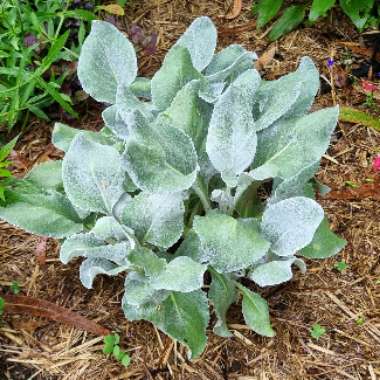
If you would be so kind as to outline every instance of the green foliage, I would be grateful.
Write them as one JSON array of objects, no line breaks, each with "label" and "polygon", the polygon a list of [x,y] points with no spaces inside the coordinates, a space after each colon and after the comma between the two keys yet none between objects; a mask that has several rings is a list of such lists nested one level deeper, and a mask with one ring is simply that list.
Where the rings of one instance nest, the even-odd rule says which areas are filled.
[{"label": "green foliage", "polygon": [[17,281],[13,281],[10,287],[10,289],[12,292],[12,293],[16,295],[20,293],[21,289],[20,285]]},{"label": "green foliage", "polygon": [[359,326],[363,326],[365,322],[365,318],[363,316],[359,316],[355,321],[355,323]]},{"label": "green foliage", "polygon": [[299,25],[303,22],[305,15],[306,7],[302,5],[292,5],[285,9],[282,15],[275,23],[268,37],[272,41],[276,40],[286,34],[295,29]]},{"label": "green foliage", "polygon": [[[251,282],[261,287],[276,285],[291,280],[294,265],[304,274],[307,265],[297,255],[314,258],[330,257],[343,248],[345,242],[330,231],[322,209],[315,201],[313,177],[326,150],[338,118],[337,107],[308,113],[319,87],[319,73],[311,60],[304,56],[297,70],[276,81],[263,81],[252,65],[256,55],[237,45],[232,45],[215,54],[216,30],[210,19],[203,17],[196,20],[168,53],[161,67],[151,80],[136,78],[136,55],[130,43],[112,24],[96,21],[89,37],[84,42],[78,69],[86,89],[99,99],[110,103],[103,115],[106,127],[97,133],[77,130],[57,123],[52,138],[54,144],[66,153],[63,162],[38,164],[25,179],[16,181],[11,190],[12,201],[0,209],[2,218],[31,232],[64,239],[59,256],[63,264],[81,256],[80,280],[89,289],[98,274],[112,276],[124,273],[125,279],[122,306],[126,319],[150,321],[166,334],[186,346],[191,358],[201,355],[207,343],[206,331],[210,319],[209,304],[213,306],[217,319],[213,332],[222,336],[230,336],[227,319],[229,307],[242,296],[242,312],[247,325],[259,335],[274,337],[266,300],[245,286]],[[106,339],[105,352],[127,363],[115,336]],[[206,272],[212,275],[208,295],[203,289]],[[265,200],[257,195],[269,192],[270,185],[273,191]]]},{"label": "green foliage", "polygon": [[338,271],[342,273],[343,272],[348,268],[348,264],[343,260],[340,261],[334,264],[334,268]]},{"label": "green foliage", "polygon": [[113,357],[125,367],[129,366],[131,360],[129,354],[121,349],[119,344],[120,342],[120,336],[116,333],[105,336],[103,341],[104,345],[103,349],[103,353],[107,355],[113,355]]},{"label": "green foliage", "polygon": [[313,324],[310,330],[310,334],[312,338],[318,340],[327,333],[326,328],[317,323],[315,324]]},{"label": "green foliage", "polygon": [[3,315],[5,307],[5,301],[1,296],[0,298],[0,318]]},{"label": "green foliage", "polygon": [[0,148],[0,204],[6,200],[5,196],[5,192],[11,181],[12,175],[11,171],[8,168],[11,162],[7,159],[14,147],[17,141],[18,137],[16,137]]},{"label": "green foliage", "polygon": [[[308,18],[309,23],[313,23],[322,17],[325,17],[330,10],[338,3],[342,10],[351,20],[356,27],[361,30],[368,26],[378,27],[380,19],[379,9],[375,5],[375,0],[339,0],[339,3],[335,0],[312,0],[303,2],[307,4],[292,5],[284,9],[281,15],[274,24],[271,31],[268,36],[270,40],[274,41],[296,28],[305,20],[307,7],[311,2]],[[257,14],[257,29],[262,28],[277,16],[280,11],[283,4],[283,0],[259,0],[253,2],[252,10],[255,15]]]},{"label": "green foliage", "polygon": [[71,1],[67,0],[53,0],[49,1],[35,0],[28,1],[14,0],[3,0],[0,5],[0,126],[12,128],[24,113],[31,113],[43,119],[48,120],[48,116],[43,109],[56,101],[69,115],[76,116],[70,97],[59,90],[61,86],[70,73],[70,69],[58,68],[54,68],[53,64],[59,61],[76,61],[88,28],[88,22],[95,19],[95,15],[88,10],[70,7]]}]

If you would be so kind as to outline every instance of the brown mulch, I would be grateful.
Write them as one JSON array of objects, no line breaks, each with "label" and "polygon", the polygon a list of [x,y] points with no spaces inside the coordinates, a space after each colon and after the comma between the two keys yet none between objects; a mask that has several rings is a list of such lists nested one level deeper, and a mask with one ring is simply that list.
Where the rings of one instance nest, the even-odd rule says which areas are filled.
[{"label": "brown mulch", "polygon": [[[339,257],[321,261],[308,260],[308,271],[306,275],[297,274],[290,283],[265,290],[277,336],[273,339],[261,338],[244,327],[239,305],[232,307],[229,318],[235,337],[228,339],[213,336],[210,327],[208,348],[199,360],[188,362],[184,349],[156,330],[147,322],[129,322],[124,319],[120,306],[124,278],[98,278],[92,291],[84,289],[78,278],[78,262],[66,266],[58,261],[58,242],[48,240],[45,264],[38,261],[35,251],[40,239],[0,222],[0,287],[6,288],[15,280],[19,282],[24,294],[50,301],[70,309],[112,330],[118,331],[122,337],[122,344],[132,355],[132,364],[127,370],[101,353],[102,346],[100,338],[64,325],[22,315],[6,316],[0,326],[0,379],[24,380],[33,378],[47,380],[100,379],[181,379],[185,380],[212,379],[296,379],[375,379],[380,376],[380,203],[369,197],[361,200],[320,200],[334,229],[349,242]],[[131,2],[126,18],[120,24],[124,28],[134,22],[143,27],[146,32],[158,31],[159,35],[158,53],[152,56],[140,56],[140,75],[152,75],[159,66],[165,52],[197,15],[210,15],[222,31],[218,47],[239,43],[261,55],[275,44],[277,53],[262,72],[266,78],[273,79],[294,69],[301,56],[310,55],[328,82],[330,76],[325,62],[333,53],[338,65],[345,60],[347,51],[335,44],[336,40],[357,40],[356,31],[338,14],[313,28],[300,29],[271,45],[265,38],[266,30],[258,32],[254,29],[248,0],[244,1],[242,13],[233,20],[223,19],[229,8],[227,1],[144,0]],[[375,176],[371,169],[371,160],[380,149],[380,133],[362,126],[341,123],[337,129],[328,153],[322,162],[319,179],[334,189],[344,189],[346,180],[362,185]],[[18,146],[19,162],[16,172],[21,175],[36,162],[61,157],[50,143],[51,126],[34,122]],[[364,98],[347,87],[322,90],[315,107],[326,106],[336,103],[358,105]],[[101,125],[99,109],[90,108],[89,113],[77,123],[79,128],[96,129]],[[316,322],[327,328],[327,333],[317,341],[310,338],[310,328]],[[334,263],[344,259],[349,267],[341,273],[334,269]],[[364,324],[356,323],[359,317],[363,318]]]}]

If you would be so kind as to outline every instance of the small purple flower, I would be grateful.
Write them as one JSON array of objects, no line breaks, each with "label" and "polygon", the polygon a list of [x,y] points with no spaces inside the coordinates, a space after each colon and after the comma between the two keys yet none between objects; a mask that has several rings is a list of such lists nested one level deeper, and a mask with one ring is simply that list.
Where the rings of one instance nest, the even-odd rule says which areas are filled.
[{"label": "small purple flower", "polygon": [[36,36],[32,34],[27,34],[24,38],[24,46],[26,47],[30,47],[39,42]]},{"label": "small purple flower", "polygon": [[375,77],[380,78],[380,72],[376,72],[378,73],[375,73]]},{"label": "small purple flower", "polygon": [[327,66],[330,70],[331,69],[335,62],[333,58],[329,58],[327,61]]}]

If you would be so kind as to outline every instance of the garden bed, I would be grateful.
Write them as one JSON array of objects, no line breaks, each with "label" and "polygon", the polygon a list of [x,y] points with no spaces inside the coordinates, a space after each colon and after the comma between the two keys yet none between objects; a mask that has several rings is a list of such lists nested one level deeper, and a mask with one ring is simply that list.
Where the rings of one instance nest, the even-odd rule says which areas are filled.
[{"label": "garden bed", "polygon": [[[375,192],[368,194],[355,193],[350,199],[340,199],[339,193],[321,201],[334,230],[349,242],[339,257],[321,261],[307,260],[308,270],[306,276],[298,273],[290,283],[263,291],[269,303],[273,326],[277,333],[276,338],[263,338],[248,330],[244,324],[239,308],[233,306],[229,313],[229,321],[235,337],[227,339],[210,334],[206,352],[197,360],[187,362],[185,350],[146,322],[126,322],[120,307],[124,278],[98,278],[92,290],[86,290],[78,280],[78,263],[64,265],[58,261],[58,243],[52,239],[47,242],[46,259],[35,253],[40,239],[0,222],[0,286],[6,288],[16,279],[25,294],[62,305],[112,330],[118,331],[122,337],[122,345],[131,353],[132,363],[127,370],[101,353],[102,339],[65,325],[25,315],[6,315],[0,327],[0,379],[81,379],[258,379],[375,379],[380,376],[380,217],[379,194]],[[210,15],[219,28],[219,48],[236,42],[260,55],[276,45],[276,55],[265,66],[261,74],[272,80],[295,69],[301,56],[307,55],[313,58],[322,74],[329,79],[330,73],[326,63],[332,53],[337,66],[344,59],[346,51],[338,42],[358,42],[358,35],[340,14],[312,28],[300,29],[271,45],[262,34],[254,29],[248,0],[240,16],[229,22],[224,17],[228,8],[224,1],[202,1],[159,0],[137,2],[127,8],[127,16],[119,22],[121,28],[136,22],[148,33],[159,32],[159,42],[156,54],[141,56],[139,73],[151,76],[158,68],[166,51],[197,15]],[[334,135],[328,155],[323,160],[318,178],[334,190],[345,190],[347,183],[362,185],[373,179],[373,189],[378,189],[380,179],[372,170],[371,161],[380,148],[380,133],[364,126],[340,123]],[[34,163],[60,157],[60,153],[49,143],[52,126],[34,121],[17,146],[16,174],[23,175]],[[364,97],[348,86],[331,90],[322,85],[323,90],[316,100],[315,108],[335,104],[363,104]],[[90,104],[79,120],[70,124],[87,129],[99,129],[102,123],[100,105]],[[318,340],[312,339],[310,329],[316,322],[325,327],[327,332]],[[340,272],[333,265],[343,260],[348,267]]]}]

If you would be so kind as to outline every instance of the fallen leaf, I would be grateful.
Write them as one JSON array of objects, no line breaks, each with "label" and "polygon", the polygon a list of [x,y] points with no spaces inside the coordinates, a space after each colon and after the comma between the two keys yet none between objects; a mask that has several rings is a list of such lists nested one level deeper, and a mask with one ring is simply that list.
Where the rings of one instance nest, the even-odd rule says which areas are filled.
[{"label": "fallen leaf", "polygon": [[363,111],[358,110],[351,107],[346,107],[344,106],[340,108],[339,120],[344,122],[348,122],[357,124],[361,124],[365,126],[373,128],[376,130],[380,131],[380,119],[369,114]]},{"label": "fallen leaf", "polygon": [[239,16],[241,12],[242,8],[242,0],[234,0],[233,5],[230,10],[226,15],[225,18],[230,20],[235,18]]},{"label": "fallen leaf", "polygon": [[118,4],[110,4],[106,5],[102,5],[97,7],[97,9],[99,9],[103,10],[108,13],[111,14],[119,16],[124,16],[125,14],[123,7],[122,7]]},{"label": "fallen leaf", "polygon": [[257,70],[261,70],[265,68],[273,59],[276,53],[276,46],[274,45],[271,47],[262,54],[258,59],[255,64],[255,66]]},{"label": "fallen leaf", "polygon": [[5,300],[4,313],[21,314],[26,314],[30,316],[44,317],[44,318],[69,325],[79,329],[87,331],[100,336],[104,336],[110,334],[110,330],[78,314],[63,307],[47,301],[32,297],[0,294],[0,297]]},{"label": "fallen leaf", "polygon": [[367,183],[360,186],[356,188],[352,188],[341,190],[335,190],[330,192],[323,197],[323,199],[338,200],[354,200],[371,199],[375,200],[380,201],[380,177],[377,177],[373,183]]},{"label": "fallen leaf", "polygon": [[250,21],[241,25],[230,27],[221,27],[219,30],[219,34],[224,35],[231,35],[241,33],[247,31],[254,30],[256,27],[256,20],[251,20],[253,21]]}]

